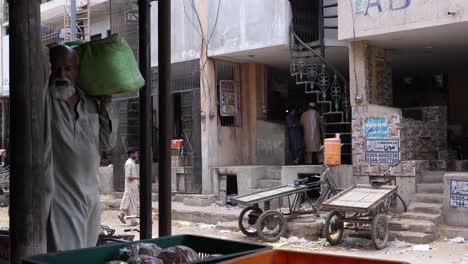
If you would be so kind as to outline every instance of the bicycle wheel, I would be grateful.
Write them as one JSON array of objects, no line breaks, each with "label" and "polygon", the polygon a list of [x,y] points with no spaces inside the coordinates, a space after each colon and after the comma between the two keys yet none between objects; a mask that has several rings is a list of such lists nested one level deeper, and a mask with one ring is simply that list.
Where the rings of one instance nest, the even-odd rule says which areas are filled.
[{"label": "bicycle wheel", "polygon": [[253,205],[243,209],[240,214],[238,220],[238,225],[241,232],[248,236],[255,236],[257,235],[256,224],[259,217],[263,212],[257,205]]},{"label": "bicycle wheel", "polygon": [[278,211],[271,210],[267,211],[260,215],[256,226],[258,235],[263,241],[268,242],[275,242],[279,240],[285,233],[287,229],[287,222],[284,216]]},{"label": "bicycle wheel", "polygon": [[400,201],[404,209],[404,212],[407,212],[407,207],[406,203],[401,196],[397,193],[395,193],[396,196]]},{"label": "bicycle wheel", "polygon": [[407,206],[405,202],[401,196],[397,193],[392,194],[394,195],[389,196],[386,200],[384,204],[384,208],[386,212],[390,210],[391,212],[398,211],[398,208],[403,208],[403,212],[407,212]]},{"label": "bicycle wheel", "polygon": [[332,245],[337,245],[341,243],[342,241],[343,236],[344,232],[344,225],[342,217],[340,213],[336,211],[332,211],[327,217],[325,224],[325,236],[327,241]]}]

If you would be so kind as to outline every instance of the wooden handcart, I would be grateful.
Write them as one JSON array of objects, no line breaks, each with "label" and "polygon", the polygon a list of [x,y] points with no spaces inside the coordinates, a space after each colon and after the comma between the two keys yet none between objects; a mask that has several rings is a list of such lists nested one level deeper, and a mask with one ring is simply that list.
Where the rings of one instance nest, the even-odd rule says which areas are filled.
[{"label": "wooden handcart", "polygon": [[342,242],[345,229],[359,232],[370,233],[370,238],[377,249],[381,249],[385,248],[389,238],[388,224],[386,215],[391,207],[395,204],[395,199],[401,199],[397,192],[398,187],[389,185],[379,186],[363,184],[357,184],[347,189],[326,201],[322,203],[322,209],[331,211],[328,216],[325,223],[325,235],[328,242],[334,246]]},{"label": "wooden handcart", "polygon": [[[287,231],[287,219],[291,219],[304,214],[312,214],[319,215],[320,205],[323,201],[336,194],[340,191],[331,177],[329,171],[328,167],[323,173],[306,179],[296,180],[295,184],[287,185],[232,198],[232,201],[246,206],[240,214],[238,221],[240,230],[247,236],[254,236],[258,235],[261,239],[267,242],[275,242]],[[278,200],[280,209],[275,210],[270,210],[269,205],[273,200]],[[319,192],[320,196],[313,202],[307,193],[312,191]],[[311,206],[312,210],[305,210],[301,205],[304,201]],[[281,206],[287,200],[288,209],[282,209]],[[264,212],[258,205],[262,203],[266,204]]]}]

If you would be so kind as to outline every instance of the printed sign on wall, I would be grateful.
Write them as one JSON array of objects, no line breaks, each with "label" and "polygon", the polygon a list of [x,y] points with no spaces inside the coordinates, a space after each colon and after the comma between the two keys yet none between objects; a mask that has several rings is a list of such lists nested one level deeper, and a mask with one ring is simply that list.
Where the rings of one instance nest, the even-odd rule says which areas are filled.
[{"label": "printed sign on wall", "polygon": [[382,117],[374,117],[366,118],[366,119],[364,123],[364,137],[367,139],[384,139],[388,138],[388,122],[387,118],[384,116]]},{"label": "printed sign on wall", "polygon": [[452,180],[451,183],[450,204],[451,206],[468,208],[468,182],[466,181],[462,181]]},{"label": "printed sign on wall", "polygon": [[398,164],[400,160],[400,139],[368,139],[366,142],[366,158],[367,162],[372,163],[394,164]]},{"label": "printed sign on wall", "polygon": [[220,83],[220,112],[221,116],[235,116],[237,112],[237,102],[235,86],[235,82],[231,80],[221,80]]}]

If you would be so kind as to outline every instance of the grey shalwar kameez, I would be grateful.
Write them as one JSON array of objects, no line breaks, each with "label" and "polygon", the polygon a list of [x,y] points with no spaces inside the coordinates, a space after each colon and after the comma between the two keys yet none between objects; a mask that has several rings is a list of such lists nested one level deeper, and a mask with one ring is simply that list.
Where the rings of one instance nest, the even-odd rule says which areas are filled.
[{"label": "grey shalwar kameez", "polygon": [[80,90],[80,99],[76,107],[76,111],[71,110],[66,101],[55,98],[48,93],[46,95],[46,133],[45,137],[46,145],[45,166],[51,181],[47,197],[49,215],[47,231],[48,248],[49,252],[96,246],[100,224],[100,204],[97,174],[100,158],[100,151],[110,149],[113,141],[112,126],[109,111],[111,106],[100,107],[95,99],[84,95]]},{"label": "grey shalwar kameez", "polygon": [[319,112],[313,109],[309,109],[309,110],[303,113],[300,120],[301,125],[304,131],[305,151],[305,158],[306,164],[312,164],[315,156],[316,161],[319,159],[321,147],[321,137],[320,120],[321,118]]}]

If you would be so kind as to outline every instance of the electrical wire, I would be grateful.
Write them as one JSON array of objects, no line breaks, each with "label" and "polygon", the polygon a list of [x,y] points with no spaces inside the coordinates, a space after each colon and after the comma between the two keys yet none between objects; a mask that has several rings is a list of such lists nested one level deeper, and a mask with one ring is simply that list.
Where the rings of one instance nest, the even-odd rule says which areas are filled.
[{"label": "electrical wire", "polygon": [[[356,55],[354,51],[353,52],[353,69],[355,80],[355,90],[354,99],[356,104],[357,104],[358,90],[358,80],[356,68]],[[355,26],[356,18],[353,7],[352,0],[349,0],[350,5],[351,9],[352,21],[352,25],[353,39],[357,38],[356,37],[356,35]]]},{"label": "electrical wire", "polygon": [[[209,113],[207,114],[211,115],[212,111],[211,101],[211,91],[212,87],[210,87],[210,82],[208,82],[208,75],[205,69],[208,61],[209,55],[208,50],[209,52],[209,45],[211,41],[217,26],[220,12],[221,0],[218,0],[218,3],[216,16],[215,23],[209,36],[207,40],[204,29],[202,24],[201,19],[196,7],[194,0],[184,0],[184,10],[185,14],[191,23],[200,35],[202,43],[202,49],[204,54],[204,60],[201,64],[200,71],[203,75],[205,81],[208,87]],[[185,1],[189,1],[191,7],[193,12],[196,16],[199,26],[200,30],[196,27],[195,23],[191,20],[186,11],[185,5]],[[201,89],[202,95],[206,93],[205,89]],[[209,27],[208,30],[209,32]]]}]

